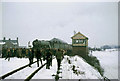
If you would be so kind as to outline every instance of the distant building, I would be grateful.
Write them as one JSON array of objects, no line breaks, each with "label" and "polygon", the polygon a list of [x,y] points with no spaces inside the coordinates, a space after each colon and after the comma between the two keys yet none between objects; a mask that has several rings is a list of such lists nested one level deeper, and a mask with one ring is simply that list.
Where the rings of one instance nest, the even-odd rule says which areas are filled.
[{"label": "distant building", "polygon": [[3,40],[0,40],[0,47],[9,48],[18,48],[19,47],[18,36],[16,40],[11,40],[10,37],[7,41],[5,37],[4,36]]},{"label": "distant building", "polygon": [[73,52],[74,54],[78,54],[83,55],[88,53],[88,38],[79,32],[77,33],[73,36],[71,37],[72,39],[72,46]]},{"label": "distant building", "polygon": [[105,45],[100,48],[104,49],[111,49],[112,47],[108,45]]}]

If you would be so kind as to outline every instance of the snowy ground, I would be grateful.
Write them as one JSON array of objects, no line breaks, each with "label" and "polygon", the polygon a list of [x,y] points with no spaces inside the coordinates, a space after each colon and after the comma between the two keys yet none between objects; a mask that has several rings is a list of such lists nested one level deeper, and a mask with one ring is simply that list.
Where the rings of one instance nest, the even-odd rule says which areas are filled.
[{"label": "snowy ground", "polygon": [[100,62],[101,66],[102,66],[105,72],[104,71],[104,76],[105,76],[110,79],[118,79],[118,50],[116,49],[109,49],[105,51],[96,51],[92,53],[92,55],[97,57]]},{"label": "snowy ground", "polygon": [[9,62],[7,58],[5,61],[5,58],[0,58],[0,67],[1,71],[0,76],[5,74],[11,71],[16,69],[21,66],[28,64],[29,60],[24,58],[25,59],[20,59],[19,57],[19,59],[15,57],[16,58],[10,58],[10,60]]},{"label": "snowy ground", "polygon": [[[63,60],[61,66],[62,64],[61,68],[62,68],[61,72],[63,72],[58,75],[62,77],[62,79],[97,79],[102,78],[99,73],[98,71],[97,71],[91,66],[82,60],[83,59],[77,56],[73,57],[71,57],[65,56]],[[15,69],[25,65],[29,63],[29,60],[24,58],[20,59],[21,58],[11,58],[11,60],[9,61],[5,60],[0,58],[0,62],[2,63],[0,67],[2,68],[2,72],[0,74],[1,75],[5,74]],[[36,73],[32,79],[54,79],[54,76],[51,75],[56,74],[57,70],[57,63],[56,59],[53,59],[52,64],[53,64],[51,68],[50,69],[46,69],[46,66],[44,66],[37,74]],[[14,75],[11,75],[5,79],[24,79],[26,78],[33,72],[38,68],[36,64],[36,63],[32,65],[32,68],[28,67],[22,70],[18,71],[19,72],[12,74]],[[76,68],[79,73],[78,75],[74,73],[73,74],[72,66],[75,65],[75,70]],[[70,60],[71,64],[69,64],[67,58]]]},{"label": "snowy ground", "polygon": [[[60,70],[62,73],[61,72],[59,76],[63,78],[61,79],[97,79],[102,78],[100,74],[92,67],[88,64],[86,63],[80,58],[78,56],[72,57],[71,58],[67,56],[65,56],[63,60],[61,66],[62,64],[61,68],[63,69]],[[47,71],[45,67],[40,70],[32,79],[53,79],[55,78],[51,75],[56,74],[57,68],[57,62],[55,58],[53,61],[53,67],[52,65],[51,69],[47,69]],[[77,70],[81,72],[81,75],[80,73],[77,77],[77,75],[73,73],[72,68],[73,65],[75,65]],[[67,58],[71,61],[71,64],[69,64]],[[82,74],[83,73],[85,74]]]},{"label": "snowy ground", "polygon": [[[65,57],[65,58],[62,62],[62,70],[63,68],[62,72],[63,70],[62,75],[63,79],[102,79],[102,78],[98,71],[97,71],[91,66],[87,63],[86,62],[85,63],[83,59],[77,56],[73,57],[70,57],[72,58],[68,57],[70,60],[71,64],[70,65],[67,61],[67,57]],[[72,67],[74,65],[75,65],[75,69],[76,69],[81,73],[78,75],[74,73],[73,74]]]}]

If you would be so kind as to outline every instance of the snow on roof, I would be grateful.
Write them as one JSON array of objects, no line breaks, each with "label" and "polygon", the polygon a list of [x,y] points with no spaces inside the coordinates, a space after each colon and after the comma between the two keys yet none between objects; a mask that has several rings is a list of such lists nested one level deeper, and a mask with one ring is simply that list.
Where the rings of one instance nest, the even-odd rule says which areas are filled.
[{"label": "snow on roof", "polygon": [[81,33],[80,32],[76,33],[74,36],[70,37],[72,38],[80,34],[82,38],[83,37],[84,37],[88,39],[88,37],[87,37]]},{"label": "snow on roof", "polygon": [[64,43],[68,43],[62,40],[57,38],[54,38],[49,41],[53,42],[57,42]]},{"label": "snow on roof", "polygon": [[17,45],[17,43],[13,43],[11,44]]},{"label": "snow on roof", "polygon": [[6,43],[7,42],[9,42],[13,44],[13,45],[17,45],[17,40],[0,40],[0,45],[2,45]]},{"label": "snow on roof", "polygon": [[5,42],[0,42],[0,46],[1,45],[5,44]]}]

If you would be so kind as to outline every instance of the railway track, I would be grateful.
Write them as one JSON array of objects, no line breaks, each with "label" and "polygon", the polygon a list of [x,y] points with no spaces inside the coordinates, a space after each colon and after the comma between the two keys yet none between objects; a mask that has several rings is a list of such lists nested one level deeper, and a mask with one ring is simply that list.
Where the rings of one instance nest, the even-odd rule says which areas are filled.
[{"label": "railway track", "polygon": [[[28,64],[26,65],[21,67],[10,72],[5,74],[0,77],[0,80],[4,79],[13,74],[18,72],[18,71],[22,70],[28,66],[30,65]],[[42,65],[29,75],[25,80],[26,81],[30,81],[28,80],[32,79],[33,76],[41,69],[47,64],[45,63]],[[38,61],[36,61],[31,64],[34,64],[36,62]],[[53,60],[55,58],[54,56]]]},{"label": "railway track", "polygon": [[[0,81],[2,79],[4,79],[10,75],[11,75],[17,72],[18,71],[19,71],[27,67],[28,66],[30,65],[28,64],[26,65],[21,67],[17,69],[5,74],[0,77]],[[36,61],[31,64],[34,64],[36,62],[38,61]]]},{"label": "railway track", "polygon": [[40,67],[36,70],[23,81],[30,81],[28,80],[32,79],[33,76],[41,69],[46,65],[46,63]]},{"label": "railway track", "polygon": [[[47,63],[44,64],[32,73],[30,73],[32,74],[28,76],[24,81],[29,81],[31,78],[32,80],[32,78],[38,71],[44,67]],[[56,58],[54,56],[52,60]]]}]

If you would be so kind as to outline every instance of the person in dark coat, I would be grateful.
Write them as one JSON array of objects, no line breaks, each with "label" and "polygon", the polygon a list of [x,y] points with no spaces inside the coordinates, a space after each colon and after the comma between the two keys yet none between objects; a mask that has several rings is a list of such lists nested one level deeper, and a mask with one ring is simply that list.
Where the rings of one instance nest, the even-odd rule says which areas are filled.
[{"label": "person in dark coat", "polygon": [[46,58],[47,64],[46,65],[46,69],[50,69],[51,56],[50,48],[49,50],[48,48],[46,51]]},{"label": "person in dark coat", "polygon": [[42,64],[42,59],[41,58],[42,54],[40,50],[41,49],[37,49],[35,53],[37,60],[37,65],[39,68],[39,58],[41,62],[41,66]]},{"label": "person in dark coat", "polygon": [[8,62],[10,60],[10,56],[11,52],[9,48],[8,48],[6,53],[7,53],[5,60],[8,58]]},{"label": "person in dark coat", "polygon": [[33,62],[34,54],[33,56],[32,49],[28,49],[28,53],[29,61],[29,67],[31,67],[31,65]]},{"label": "person in dark coat", "polygon": [[63,56],[63,54],[61,50],[59,48],[56,54],[57,63],[58,69],[59,70],[60,70],[60,66]]},{"label": "person in dark coat", "polygon": [[12,48],[10,49],[11,55],[11,57],[14,57],[14,48]]},{"label": "person in dark coat", "polygon": [[52,60],[53,58],[52,59],[53,55],[53,51],[52,53],[50,49],[50,66],[52,66]]},{"label": "person in dark coat", "polygon": [[22,50],[22,57],[25,57],[26,53],[26,49],[24,47]]},{"label": "person in dark coat", "polygon": [[14,52],[14,57],[17,57],[17,49],[15,47]]},{"label": "person in dark coat", "polygon": [[3,47],[2,50],[2,58],[6,57],[7,56],[6,52],[7,54],[7,49]]},{"label": "person in dark coat", "polygon": [[43,61],[47,60],[46,59],[46,48],[42,49]]}]

